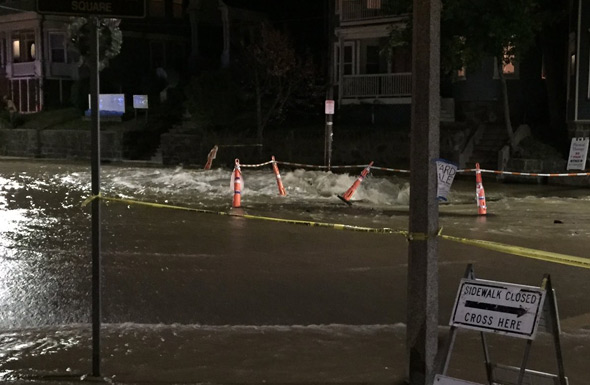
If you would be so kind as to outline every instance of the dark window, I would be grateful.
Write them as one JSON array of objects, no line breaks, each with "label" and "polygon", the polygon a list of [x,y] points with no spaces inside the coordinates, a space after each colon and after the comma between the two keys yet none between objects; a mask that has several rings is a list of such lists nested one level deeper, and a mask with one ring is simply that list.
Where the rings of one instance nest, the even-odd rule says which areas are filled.
[{"label": "dark window", "polygon": [[148,15],[151,17],[165,17],[165,1],[163,0],[149,0],[148,7]]},{"label": "dark window", "polygon": [[366,46],[366,74],[375,74],[380,73],[380,51],[378,46]]},{"label": "dark window", "polygon": [[66,63],[66,56],[65,35],[62,33],[49,33],[50,53],[50,61],[56,63]]}]

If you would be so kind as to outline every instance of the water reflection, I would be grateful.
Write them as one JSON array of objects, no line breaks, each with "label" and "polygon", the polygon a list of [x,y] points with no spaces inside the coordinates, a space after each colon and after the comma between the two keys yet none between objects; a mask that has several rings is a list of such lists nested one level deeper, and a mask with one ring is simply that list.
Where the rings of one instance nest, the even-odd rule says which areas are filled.
[{"label": "water reflection", "polygon": [[47,171],[44,167],[39,167],[40,175],[17,169],[0,177],[0,299],[2,306],[0,313],[0,327],[32,326],[84,320],[86,304],[81,307],[80,302],[87,302],[78,293],[72,297],[72,290],[78,292],[86,275],[75,272],[87,270],[88,265],[82,262],[80,256],[86,254],[86,216],[75,203],[81,197],[66,190],[60,182],[62,176]]}]

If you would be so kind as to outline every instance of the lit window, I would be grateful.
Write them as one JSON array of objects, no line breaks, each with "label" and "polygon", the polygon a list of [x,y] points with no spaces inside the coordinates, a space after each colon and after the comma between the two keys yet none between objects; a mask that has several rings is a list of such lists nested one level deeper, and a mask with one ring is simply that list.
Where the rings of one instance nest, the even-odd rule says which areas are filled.
[{"label": "lit window", "polygon": [[[519,74],[518,62],[513,54],[505,53],[503,58],[502,69],[502,73],[505,78],[512,79],[518,78]],[[497,79],[499,78],[498,70],[498,66],[497,57],[494,60],[494,78]],[[509,49],[506,49],[505,52],[509,52]]]},{"label": "lit window", "polygon": [[514,75],[516,72],[514,64],[511,62],[507,63],[504,63],[503,66],[503,74],[506,75]]},{"label": "lit window", "polygon": [[505,75],[514,75],[516,74],[516,70],[514,64],[515,58],[514,54],[511,54],[510,51],[512,51],[514,47],[510,46],[505,49],[503,57],[503,65],[502,67],[504,76]]},{"label": "lit window", "polygon": [[462,69],[457,70],[457,78],[460,80],[465,80],[466,78],[466,71],[465,67],[460,68]]},{"label": "lit window", "polygon": [[20,59],[20,41],[18,40],[13,40],[13,55],[14,61],[19,61]]},{"label": "lit window", "polygon": [[36,51],[34,33],[33,31],[22,31],[13,33],[12,38],[12,53],[13,61],[17,63],[20,62],[30,62],[35,60]]}]

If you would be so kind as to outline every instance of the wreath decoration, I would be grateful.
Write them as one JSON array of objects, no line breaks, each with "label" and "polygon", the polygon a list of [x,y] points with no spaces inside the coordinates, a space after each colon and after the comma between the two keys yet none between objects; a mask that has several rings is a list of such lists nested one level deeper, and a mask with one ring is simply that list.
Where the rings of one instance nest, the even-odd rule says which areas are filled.
[{"label": "wreath decoration", "polygon": [[[99,36],[99,71],[108,66],[109,61],[120,53],[122,45],[122,33],[119,27],[121,19],[108,18],[103,19],[99,19],[99,26],[98,30]],[[87,18],[81,17],[72,17],[67,29],[68,39],[71,45],[79,52],[81,57],[80,66],[87,64],[88,55],[90,50],[90,25]]]}]

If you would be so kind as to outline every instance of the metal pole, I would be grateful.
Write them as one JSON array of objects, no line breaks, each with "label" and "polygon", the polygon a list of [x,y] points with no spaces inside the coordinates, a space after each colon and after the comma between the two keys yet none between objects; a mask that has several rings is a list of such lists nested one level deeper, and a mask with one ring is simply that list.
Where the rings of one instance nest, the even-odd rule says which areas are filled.
[{"label": "metal pole", "polygon": [[413,37],[412,100],[410,207],[409,229],[408,282],[407,341],[410,385],[432,385],[436,373],[435,362],[438,345],[438,205],[436,198],[437,177],[435,160],[439,153],[440,82],[440,16],[441,4],[440,0],[413,0]]},{"label": "metal pole", "polygon": [[326,114],[325,137],[325,149],[324,164],[327,168],[328,171],[330,171],[331,167],[332,143],[333,139],[333,114]]},{"label": "metal pole", "polygon": [[[91,113],[91,183],[92,195],[96,197],[100,195],[100,128],[99,105],[99,53],[98,32],[99,22],[96,17],[89,17],[90,29],[90,53],[89,57],[90,71]],[[101,361],[100,350],[101,306],[101,255],[100,200],[95,198],[92,203],[92,317],[92,377],[99,377],[101,376],[100,365]]]}]

